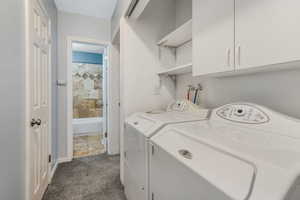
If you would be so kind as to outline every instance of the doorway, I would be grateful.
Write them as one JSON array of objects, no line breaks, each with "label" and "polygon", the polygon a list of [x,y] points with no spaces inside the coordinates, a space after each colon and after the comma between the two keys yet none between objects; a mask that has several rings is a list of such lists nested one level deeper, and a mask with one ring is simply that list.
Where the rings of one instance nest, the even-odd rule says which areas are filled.
[{"label": "doorway", "polygon": [[107,104],[107,60],[107,46],[99,43],[95,43],[78,40],[72,40],[70,48],[69,75],[71,79],[69,82],[71,95],[71,108],[69,130],[71,134],[69,138],[69,144],[72,146],[71,153],[72,158],[76,158],[102,154],[107,151]]}]

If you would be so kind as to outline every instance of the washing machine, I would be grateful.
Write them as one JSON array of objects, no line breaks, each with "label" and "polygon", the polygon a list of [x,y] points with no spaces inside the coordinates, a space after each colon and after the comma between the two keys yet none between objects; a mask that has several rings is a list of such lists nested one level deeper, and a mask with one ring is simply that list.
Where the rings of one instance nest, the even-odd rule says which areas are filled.
[{"label": "washing machine", "polygon": [[178,101],[169,105],[165,111],[154,111],[142,113],[135,113],[126,119],[124,135],[124,181],[125,193],[128,200],[147,200],[150,198],[149,193],[149,155],[152,151],[149,147],[149,140],[155,133],[168,124],[180,123],[193,121],[206,120],[208,115],[209,110],[201,108],[188,101]]},{"label": "washing machine", "polygon": [[149,192],[154,200],[181,200],[185,199],[192,200],[300,200],[300,121],[273,111],[265,107],[249,103],[232,103],[213,110],[208,120],[181,124],[168,125],[162,129],[150,139],[150,148],[153,152],[150,156],[150,188]]}]

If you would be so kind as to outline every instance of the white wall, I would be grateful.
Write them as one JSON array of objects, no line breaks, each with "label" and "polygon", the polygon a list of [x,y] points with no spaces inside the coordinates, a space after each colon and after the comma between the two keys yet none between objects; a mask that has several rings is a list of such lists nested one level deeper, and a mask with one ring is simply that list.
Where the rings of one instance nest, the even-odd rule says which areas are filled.
[{"label": "white wall", "polygon": [[239,101],[247,101],[263,105],[275,110],[300,119],[300,95],[299,91],[300,79],[300,70],[285,70],[287,71],[266,72],[256,73],[258,74],[241,75],[232,77],[216,78],[210,78],[206,80],[202,80],[201,78],[191,78],[191,75],[178,76],[178,85],[177,96],[182,98],[185,92],[187,84],[193,84],[202,83],[204,89],[202,97],[202,101],[204,101],[205,105],[212,108],[218,106],[228,103]]},{"label": "white wall", "polygon": [[115,9],[113,16],[112,14],[111,25],[111,34],[112,38],[116,35],[120,27],[120,21],[121,17],[123,17],[131,1],[132,0],[118,0],[118,2]]},{"label": "white wall", "polygon": [[156,94],[155,89],[160,85],[160,79],[157,73],[165,68],[160,60],[158,47],[156,44],[162,37],[174,29],[174,25],[173,20],[175,15],[172,8],[174,8],[173,0],[164,0],[163,2],[159,0],[152,0],[152,1],[138,21],[134,21],[122,19],[121,24],[121,68],[122,84],[123,88],[121,89],[123,93],[122,98],[125,114],[126,116],[136,111],[157,109],[162,108],[174,97],[172,87],[170,89],[167,84],[161,88],[160,92]]},{"label": "white wall", "polygon": [[108,102],[109,100],[108,110],[108,153],[112,155],[121,153],[120,152],[120,108],[119,104],[120,100],[120,47],[118,43],[116,44],[111,45],[110,52],[110,61],[108,70],[109,72],[108,80],[108,85],[111,86],[108,90]]},{"label": "white wall", "polygon": [[[192,0],[173,0],[176,5],[176,11],[174,12],[178,13],[175,20],[176,22],[176,26],[178,26],[182,24],[187,21],[187,20],[192,18],[191,5],[192,7]],[[116,8],[112,17],[111,22],[111,32],[112,36],[115,36],[118,30],[120,25],[120,21],[121,17],[123,17],[131,1],[132,0],[119,0],[116,6]]]},{"label": "white wall", "polygon": [[192,0],[174,0],[176,5],[176,18],[175,16],[176,27],[177,27],[183,24],[189,20],[192,19]]},{"label": "white wall", "polygon": [[0,25],[1,29],[0,34],[0,92],[1,96],[0,111],[0,128],[1,126],[0,136],[0,200],[24,200],[25,174],[25,142],[24,138],[25,122],[25,75],[25,27],[24,29],[25,17],[24,0],[1,0],[0,13]]},{"label": "white wall", "polygon": [[[176,12],[175,19],[176,27],[178,27],[180,26],[189,20],[192,19],[192,0],[177,0],[175,1],[176,5]],[[192,42],[188,42],[188,43],[178,48],[177,47],[176,58],[176,64],[177,66],[186,64],[192,62]]]},{"label": "white wall", "polygon": [[[102,19],[91,17],[84,16],[76,14],[67,13],[59,11],[58,14],[58,80],[67,80],[67,38],[70,36],[75,37],[79,37],[107,42],[111,41],[110,40],[110,21]],[[59,87],[58,94],[58,103],[59,101],[58,110],[59,110],[58,117],[59,134],[58,143],[58,154],[60,158],[67,158],[67,128],[66,130],[67,122],[67,109],[66,105],[67,99],[67,87]]]},{"label": "white wall", "polygon": [[[165,80],[163,85],[158,94],[155,88],[159,88],[160,79],[157,73],[165,67],[160,59],[158,46],[156,44],[162,37],[174,29],[175,25],[175,5],[173,0],[152,0],[145,10],[141,17],[137,21],[133,20],[129,20],[122,18],[121,23],[120,41],[121,57],[121,125],[124,120],[124,118],[133,113],[139,111],[144,111],[163,108],[171,101],[174,99],[175,90],[173,84],[169,79]],[[123,124],[121,127],[121,152],[123,152]],[[123,154],[121,154],[121,164],[123,160]],[[121,171],[121,177],[123,181],[122,175],[124,171]]]}]

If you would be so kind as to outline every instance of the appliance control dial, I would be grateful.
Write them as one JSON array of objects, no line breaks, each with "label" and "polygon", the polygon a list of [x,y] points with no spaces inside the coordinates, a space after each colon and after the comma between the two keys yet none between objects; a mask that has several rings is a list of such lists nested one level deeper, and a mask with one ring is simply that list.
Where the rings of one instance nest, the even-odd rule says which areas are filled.
[{"label": "appliance control dial", "polygon": [[247,111],[245,109],[241,108],[236,108],[234,112],[235,115],[238,116],[245,116]]}]

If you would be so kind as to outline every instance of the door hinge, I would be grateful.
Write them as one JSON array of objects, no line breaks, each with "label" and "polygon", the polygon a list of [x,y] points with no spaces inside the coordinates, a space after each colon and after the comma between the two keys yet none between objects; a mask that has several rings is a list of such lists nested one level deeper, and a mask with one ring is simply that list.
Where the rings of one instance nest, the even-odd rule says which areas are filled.
[{"label": "door hinge", "polygon": [[51,163],[52,161],[52,155],[49,155],[48,158],[48,162]]},{"label": "door hinge", "polygon": [[155,152],[155,150],[154,145],[151,145],[151,150],[153,156]]},{"label": "door hinge", "polygon": [[127,153],[128,152],[124,151],[124,158],[127,158]]},{"label": "door hinge", "polygon": [[104,134],[105,139],[106,138],[108,137],[108,133],[106,131]]}]

